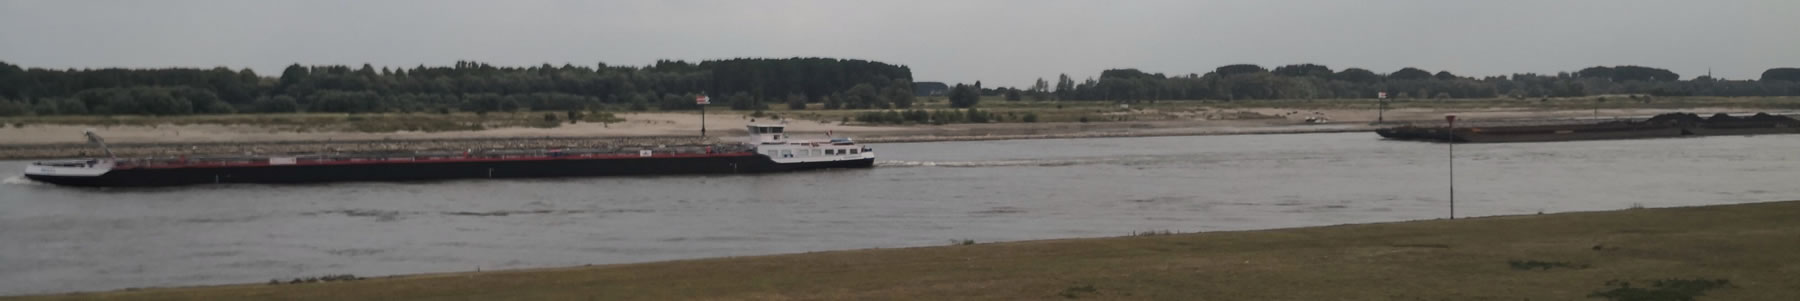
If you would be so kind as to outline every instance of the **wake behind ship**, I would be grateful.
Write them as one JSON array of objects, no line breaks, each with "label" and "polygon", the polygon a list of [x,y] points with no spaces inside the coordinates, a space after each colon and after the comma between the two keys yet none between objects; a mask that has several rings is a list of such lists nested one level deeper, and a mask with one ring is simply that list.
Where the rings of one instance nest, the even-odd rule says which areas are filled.
[{"label": "wake behind ship", "polygon": [[867,168],[873,165],[875,154],[872,149],[844,138],[821,141],[789,141],[783,125],[749,125],[750,141],[746,143],[626,149],[566,149],[532,150],[512,149],[453,152],[386,154],[379,153],[295,156],[117,159],[96,134],[87,133],[89,140],[105,150],[107,158],[36,162],[26,167],[25,176],[36,181],[69,186],[119,187],[168,186],[215,183],[303,183],[365,181],[404,181],[485,178],[514,178],[694,174],[762,173],[831,168]]}]

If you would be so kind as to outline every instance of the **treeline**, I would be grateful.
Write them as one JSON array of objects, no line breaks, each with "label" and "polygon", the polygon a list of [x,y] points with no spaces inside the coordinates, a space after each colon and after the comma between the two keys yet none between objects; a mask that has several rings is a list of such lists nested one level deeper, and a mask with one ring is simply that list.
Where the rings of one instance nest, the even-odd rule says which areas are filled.
[{"label": "treeline", "polygon": [[647,66],[572,66],[497,67],[477,62],[458,62],[452,66],[406,68],[290,65],[275,77],[261,76],[250,70],[173,68],[165,69],[94,69],[78,70],[26,69],[0,61],[0,115],[148,114],[169,115],[245,112],[254,113],[299,112],[483,112],[524,110],[557,111],[604,109],[644,109],[682,110],[697,109],[696,96],[711,95],[714,103],[744,110],[764,109],[775,103],[801,107],[817,103],[829,108],[907,108],[913,103],[912,77],[909,67],[870,61],[820,58],[712,60],[696,63],[663,60]]},{"label": "treeline", "polygon": [[1551,75],[1515,74],[1508,76],[1466,77],[1443,71],[1433,72],[1411,67],[1384,74],[1360,68],[1336,70],[1321,65],[1303,64],[1280,66],[1270,71],[1258,65],[1238,64],[1219,67],[1208,73],[1170,76],[1131,69],[1104,70],[1099,77],[1077,82],[1064,73],[1053,84],[1040,77],[1031,87],[1021,88],[1008,87],[981,90],[982,95],[1001,96],[1008,100],[1046,100],[1050,99],[1127,101],[1177,99],[1205,99],[1228,100],[1374,98],[1381,92],[1387,92],[1389,97],[1406,99],[1573,97],[1610,94],[1643,94],[1659,96],[1800,96],[1800,68],[1775,68],[1764,72],[1760,80],[1721,80],[1705,76],[1683,81],[1678,74],[1665,69],[1637,66],[1593,67]]},{"label": "treeline", "polygon": [[1012,112],[1001,114],[985,111],[973,107],[965,109],[933,110],[928,111],[920,109],[906,110],[886,110],[861,112],[854,116],[857,122],[876,124],[933,124],[938,125],[954,123],[981,123],[1015,121],[1022,122],[1038,122],[1038,117],[1037,113],[1029,112],[1019,114]]}]

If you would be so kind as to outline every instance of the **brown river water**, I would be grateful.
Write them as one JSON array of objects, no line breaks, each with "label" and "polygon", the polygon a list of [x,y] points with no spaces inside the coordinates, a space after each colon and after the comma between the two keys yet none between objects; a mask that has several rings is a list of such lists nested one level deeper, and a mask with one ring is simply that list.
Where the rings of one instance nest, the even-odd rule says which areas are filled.
[{"label": "brown river water", "polygon": [[[876,144],[878,168],[777,174],[290,185],[224,185],[150,189],[72,189],[29,182],[20,177],[25,161],[0,162],[0,296],[141,287],[242,283],[337,274],[365,276],[658,261],[663,260],[835,250],[943,245],[964,239],[982,242],[1128,235],[1135,231],[1221,231],[1431,219],[1448,215],[1447,144],[1382,141],[1371,133],[1311,134],[989,141]],[[1800,135],[1456,145],[1457,216],[1485,216],[1721,204],[1800,199]]]}]

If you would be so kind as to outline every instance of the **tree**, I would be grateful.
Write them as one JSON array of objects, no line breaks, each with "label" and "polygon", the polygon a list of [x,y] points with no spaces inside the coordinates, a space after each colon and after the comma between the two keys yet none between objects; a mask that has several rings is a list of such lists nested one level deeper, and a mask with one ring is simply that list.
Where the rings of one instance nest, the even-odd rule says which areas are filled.
[{"label": "tree", "polygon": [[796,93],[790,93],[787,97],[786,103],[788,108],[791,110],[802,110],[806,108],[806,98],[804,95]]},{"label": "tree", "polygon": [[901,113],[901,114],[906,122],[917,123],[921,124],[930,122],[930,117],[929,113],[923,110],[908,110]]},{"label": "tree", "polygon": [[634,93],[631,97],[629,101],[628,109],[634,111],[644,111],[648,110],[650,100],[643,94],[638,94]]},{"label": "tree", "polygon": [[684,97],[684,96],[671,93],[663,93],[658,103],[659,109],[667,111],[670,110],[695,110],[699,109],[699,105],[695,102],[693,97]]},{"label": "tree", "polygon": [[1614,72],[1613,77],[1613,81],[1674,81],[1679,80],[1679,75],[1668,70],[1656,68],[1626,65],[1628,66],[1616,66],[1612,68]]},{"label": "tree", "polygon": [[872,85],[864,83],[854,86],[844,93],[847,98],[847,107],[854,109],[887,108],[887,104],[881,102],[877,90]]},{"label": "tree", "polygon": [[895,108],[904,109],[913,107],[914,98],[914,94],[906,88],[908,84],[901,80],[894,80],[897,82],[888,88],[884,94],[885,99],[884,102],[891,104]]},{"label": "tree", "polygon": [[299,111],[299,104],[293,97],[285,95],[278,95],[280,96],[270,97],[266,96],[258,98],[252,105],[249,111],[253,113],[293,113]]},{"label": "tree", "polygon": [[1582,78],[1595,78],[1611,80],[1615,77],[1615,71],[1613,68],[1602,66],[1596,66],[1594,67],[1585,68],[1575,73]]},{"label": "tree", "polygon": [[70,98],[60,98],[56,99],[46,100],[47,103],[53,104],[58,114],[65,115],[81,115],[88,114],[89,112],[85,104],[81,100]]},{"label": "tree", "polygon": [[1308,76],[1322,78],[1329,78],[1334,74],[1332,70],[1326,66],[1313,64],[1296,64],[1277,67],[1271,72],[1277,76],[1296,77],[1306,77]]},{"label": "tree", "polygon": [[1457,76],[1447,71],[1440,71],[1433,76],[1436,80],[1454,80],[1458,78]]},{"label": "tree", "polygon": [[1771,68],[1762,73],[1760,79],[1762,81],[1800,81],[1800,68]]},{"label": "tree", "polygon": [[949,98],[950,106],[957,108],[968,108],[976,106],[979,101],[980,95],[978,88],[969,85],[957,84],[951,91]]},{"label": "tree", "polygon": [[379,76],[371,64],[365,63],[361,68],[356,71],[357,74],[366,78],[374,78]]},{"label": "tree", "polygon": [[[380,96],[371,92],[359,91],[324,90],[314,94],[309,102],[308,111],[313,112],[364,113],[383,111]],[[513,100],[493,96],[485,103],[480,104],[486,109],[492,111],[510,111],[515,105],[509,107],[502,104]]]},{"label": "tree", "polygon": [[1055,95],[1060,99],[1072,99],[1075,92],[1075,82],[1066,74],[1060,74],[1055,89]]},{"label": "tree", "polygon": [[768,107],[749,94],[750,93],[740,91],[730,96],[728,102],[732,110],[763,110]]},{"label": "tree", "polygon": [[1233,65],[1228,65],[1215,68],[1215,73],[1221,76],[1228,76],[1266,72],[1268,70],[1255,64],[1235,64]]},{"label": "tree", "polygon": [[27,104],[3,98],[0,98],[0,116],[23,116],[32,113],[32,108]]},{"label": "tree", "polygon": [[828,109],[833,110],[840,109],[844,107],[843,100],[844,97],[842,93],[833,93],[822,101],[824,109]]},{"label": "tree", "polygon": [[1431,79],[1433,75],[1430,72],[1416,68],[1411,67],[1407,67],[1389,74],[1386,78],[1393,80],[1422,80]]},{"label": "tree", "polygon": [[298,84],[306,80],[310,72],[308,68],[302,66],[296,63],[285,68],[279,80],[279,82],[282,88]]},{"label": "tree", "polygon": [[1163,78],[1162,74],[1151,74],[1140,71],[1141,70],[1126,68],[1128,69],[1111,69],[1103,70],[1100,77],[1102,80],[1110,78],[1121,79],[1130,79]]},{"label": "tree", "polygon": [[1381,80],[1381,76],[1369,70],[1358,68],[1347,68],[1333,75],[1332,79],[1346,82],[1367,84],[1377,82]]},{"label": "tree", "polygon": [[917,82],[913,84],[915,96],[938,96],[948,94],[949,86],[941,82]]},{"label": "tree", "polygon": [[972,123],[986,123],[990,121],[989,115],[985,112],[980,111],[974,107],[970,107],[966,109],[966,115],[965,120]]}]

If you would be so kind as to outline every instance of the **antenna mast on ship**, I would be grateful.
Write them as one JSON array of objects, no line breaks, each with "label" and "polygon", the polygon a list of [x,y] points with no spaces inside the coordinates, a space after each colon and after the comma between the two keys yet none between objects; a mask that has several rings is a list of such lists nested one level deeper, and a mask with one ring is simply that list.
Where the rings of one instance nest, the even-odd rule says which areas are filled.
[{"label": "antenna mast on ship", "polygon": [[103,138],[96,134],[93,129],[84,130],[84,135],[89,143],[96,145],[103,150],[106,155],[111,159],[115,161],[117,160],[116,156],[104,142]]}]

